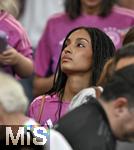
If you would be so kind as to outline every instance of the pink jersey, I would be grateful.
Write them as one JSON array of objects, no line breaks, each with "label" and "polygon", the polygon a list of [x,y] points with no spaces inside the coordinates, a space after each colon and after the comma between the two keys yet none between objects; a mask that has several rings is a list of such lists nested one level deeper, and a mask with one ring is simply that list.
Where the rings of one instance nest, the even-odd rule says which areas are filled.
[{"label": "pink jersey", "polygon": [[35,71],[36,75],[43,77],[48,75],[48,74],[52,72],[53,73],[55,72],[56,66],[58,61],[62,46],[62,44],[68,32],[74,28],[78,27],[79,26],[83,26],[96,27],[104,31],[113,41],[116,47],[117,48],[121,47],[121,42],[122,44],[123,37],[130,27],[134,26],[134,11],[123,8],[116,6],[115,6],[107,17],[104,18],[99,16],[87,15],[84,14],[74,20],[70,20],[67,14],[63,13],[55,16],[49,19],[47,25],[41,38],[38,46],[36,50],[35,59]]},{"label": "pink jersey", "polygon": [[[56,113],[58,109],[59,105],[59,97],[56,95],[51,95],[53,96],[47,95],[45,96],[45,100],[42,113],[41,114],[40,122],[39,123],[44,126],[47,121],[47,120],[51,120],[54,125],[57,121],[58,117],[58,113]],[[34,119],[38,122],[39,121],[38,118],[42,103],[43,97],[44,96],[40,96],[36,98],[35,99],[30,105],[28,113],[29,117],[30,117]],[[62,106],[61,112],[61,116],[62,116],[68,111],[68,107],[70,103],[69,101],[63,101]]]},{"label": "pink jersey", "polygon": [[[13,47],[14,48],[20,53],[26,57],[30,59],[32,59],[32,51],[31,44],[29,40],[26,32],[21,25],[13,16],[8,13],[4,11],[1,11],[0,14],[0,30],[5,32],[8,36],[8,42],[9,46]],[[2,68],[5,71],[13,75],[15,74],[13,69],[12,67],[7,65],[3,65]]]}]

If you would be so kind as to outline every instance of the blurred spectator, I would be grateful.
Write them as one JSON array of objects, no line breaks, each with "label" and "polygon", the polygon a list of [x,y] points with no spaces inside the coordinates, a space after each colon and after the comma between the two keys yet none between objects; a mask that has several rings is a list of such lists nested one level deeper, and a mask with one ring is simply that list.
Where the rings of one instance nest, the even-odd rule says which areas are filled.
[{"label": "blurred spectator", "polygon": [[24,13],[25,9],[25,4],[27,0],[16,0],[16,2],[18,2],[19,13],[17,17],[18,19],[21,18]]},{"label": "blurred spectator", "polygon": [[101,75],[99,80],[97,84],[98,86],[102,86],[103,87],[107,82],[110,77],[114,74],[115,70],[116,70],[120,69],[131,64],[134,64],[134,43],[131,43],[131,42],[127,44],[122,47],[123,48],[118,49],[118,50],[113,58],[107,61],[104,67]]},{"label": "blurred spectator", "polygon": [[[133,41],[133,39],[130,40],[129,42],[129,40],[125,43],[123,44],[128,44],[124,46],[120,49],[118,51],[115,56],[115,60],[114,61],[116,62],[113,62],[114,64],[115,65],[111,64],[111,66],[115,66],[116,71],[117,70],[132,64],[134,64],[134,43],[131,43],[131,40]],[[126,142],[119,142],[118,140],[117,149],[118,150],[133,150],[134,148],[134,143]],[[107,69],[107,72],[111,71],[110,72],[112,71],[110,70],[108,71]],[[106,75],[107,77],[108,79],[108,74]],[[129,44],[126,43],[128,42]],[[127,35],[126,36],[127,38]]]},{"label": "blurred spectator", "polygon": [[28,100],[24,93],[24,91],[21,85],[18,81],[11,76],[7,74],[3,73],[5,72],[0,72],[0,83],[1,87],[0,94],[0,125],[24,125],[29,124],[33,125],[37,124],[34,120],[29,118],[24,115],[27,110],[28,104]]},{"label": "blurred spectator", "polygon": [[123,45],[125,45],[131,42],[134,42],[134,25],[133,27],[129,29],[129,30],[125,36],[123,41]]},{"label": "blurred spectator", "polygon": [[[0,146],[2,146],[2,148],[8,149],[12,149],[21,150],[21,148],[26,148],[30,150],[35,150],[35,147],[37,150],[37,146],[34,145],[32,139],[32,137],[34,137],[32,130],[33,129],[38,126],[38,123],[36,122],[32,119],[26,116],[25,115],[28,105],[28,100],[20,83],[11,76],[3,72],[0,72],[0,83],[1,87],[0,94],[0,135]],[[14,145],[12,148],[13,143],[12,139],[11,142],[9,139],[9,146],[6,146],[7,132],[5,131],[6,127],[10,127],[13,135],[16,135],[18,131],[21,127],[25,127],[25,130],[21,129],[21,132],[25,134],[23,141],[24,139],[24,145],[22,147],[21,144],[20,139],[15,139],[19,141],[18,142],[16,148]],[[31,143],[29,144],[31,145],[27,145],[28,137]],[[27,134],[27,130],[29,134],[30,132],[31,134],[30,138]],[[43,148],[40,146],[38,146],[38,149]],[[27,128],[28,126],[28,130]]]},{"label": "blurred spectator", "polygon": [[134,10],[134,0],[118,0],[118,4],[123,7],[127,7],[126,8]]},{"label": "blurred spectator", "polygon": [[15,76],[16,75],[23,78],[23,77],[27,77],[31,75],[33,72],[33,64],[31,58],[32,60],[32,52],[31,45],[29,41],[26,33],[23,28],[20,24],[15,18],[19,12],[18,9],[16,1],[12,0],[1,0],[0,3],[0,30],[6,33],[8,38],[8,44],[7,48],[0,53],[0,60],[1,68],[3,68],[3,70]]},{"label": "blurred spectator", "polygon": [[48,20],[47,24],[38,46],[36,50],[35,57],[35,69],[34,90],[34,94],[35,96],[40,95],[47,91],[52,87],[53,79],[53,73],[55,72],[57,64],[61,49],[61,46],[65,38],[65,37],[69,31],[76,27],[84,25],[85,26],[97,27],[101,29],[109,35],[113,41],[117,49],[118,48],[120,47],[124,36],[130,27],[134,25],[134,12],[129,10],[127,10],[116,5],[115,4],[115,0],[94,0],[96,1],[90,0],[65,0],[65,13],[58,14],[52,17]]},{"label": "blurred spectator", "polygon": [[119,50],[115,56],[114,60],[115,62],[114,61],[115,65],[115,69],[117,70],[126,66],[131,65],[129,64],[134,64],[134,43],[130,43],[126,45],[120,49]]},{"label": "blurred spectator", "polygon": [[[63,10],[63,0],[31,0],[25,0],[24,11],[24,12],[20,19],[21,22],[26,29],[32,43],[33,48],[36,48],[38,42],[41,35],[43,31],[44,26],[45,26],[48,19],[50,15],[51,15],[57,12],[62,12]],[[22,1],[24,0],[19,0]]]}]

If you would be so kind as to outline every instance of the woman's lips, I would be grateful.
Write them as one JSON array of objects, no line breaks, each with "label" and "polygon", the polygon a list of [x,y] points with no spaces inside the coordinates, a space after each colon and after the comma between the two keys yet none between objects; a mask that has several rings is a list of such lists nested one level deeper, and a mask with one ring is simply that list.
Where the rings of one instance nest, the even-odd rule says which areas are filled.
[{"label": "woman's lips", "polygon": [[62,62],[66,62],[72,60],[72,58],[67,56],[63,56],[62,58]]}]

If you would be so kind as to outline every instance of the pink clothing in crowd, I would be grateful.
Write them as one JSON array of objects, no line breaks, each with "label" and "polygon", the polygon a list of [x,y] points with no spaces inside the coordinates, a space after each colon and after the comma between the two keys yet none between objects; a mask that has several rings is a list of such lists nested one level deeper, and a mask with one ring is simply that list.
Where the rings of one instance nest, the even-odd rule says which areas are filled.
[{"label": "pink clothing in crowd", "polygon": [[[0,30],[5,32],[8,36],[8,42],[9,46],[14,48],[20,53],[26,57],[30,59],[32,59],[32,51],[31,44],[29,40],[26,32],[21,25],[13,16],[8,13],[4,11],[1,11],[0,14]],[[12,67],[7,65],[3,65],[2,67],[4,71],[12,75],[15,75],[14,71]]]},{"label": "pink clothing in crowd", "polygon": [[86,15],[84,14],[77,18],[78,19],[72,20],[70,19],[67,14],[63,13],[53,17],[49,19],[47,25],[41,38],[35,54],[35,74],[42,77],[47,76],[50,71],[50,69],[53,74],[55,71],[56,67],[61,50],[62,44],[68,32],[74,28],[80,26],[98,27],[98,28],[102,30],[109,35],[113,41],[116,47],[117,48],[121,47],[123,37],[130,27],[134,26],[134,11],[130,10],[116,6],[114,6],[111,12],[108,16],[103,18],[103,17],[92,15]]},{"label": "pink clothing in crowd", "polygon": [[[42,125],[45,126],[47,125],[45,125],[48,120],[51,120],[54,125],[58,119],[58,115],[57,111],[59,106],[59,101],[60,101],[58,96],[56,95],[46,95],[45,98],[43,110],[41,114],[40,122],[38,119],[42,103],[42,101],[44,97],[42,96],[37,97],[30,105],[28,113],[28,116],[34,119]],[[68,101],[63,101],[62,106],[61,112],[61,116],[62,116],[68,111],[68,107],[70,102]]]}]

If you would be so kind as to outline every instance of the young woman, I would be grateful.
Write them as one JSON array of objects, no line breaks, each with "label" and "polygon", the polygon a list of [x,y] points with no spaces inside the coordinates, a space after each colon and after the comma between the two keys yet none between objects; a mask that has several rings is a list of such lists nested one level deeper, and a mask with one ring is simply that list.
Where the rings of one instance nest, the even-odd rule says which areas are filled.
[{"label": "young woman", "polygon": [[125,34],[128,30],[130,27],[134,25],[134,12],[120,7],[115,5],[115,0],[65,0],[65,12],[54,16],[49,19],[43,34],[37,47],[35,55],[35,68],[34,91],[34,95],[37,96],[44,93],[44,91],[48,91],[51,87],[53,81],[53,77],[52,74],[54,74],[60,53],[62,44],[64,40],[67,33],[71,30],[77,27],[81,26],[96,27],[104,31],[113,41],[116,47],[117,48],[121,47],[122,41]]},{"label": "young woman", "polygon": [[80,27],[71,31],[66,37],[63,44],[62,50],[57,67],[54,80],[53,86],[51,90],[44,96],[40,96],[35,99],[31,104],[29,110],[29,116],[33,118],[37,121],[42,125],[46,125],[45,124],[50,118],[54,124],[56,123],[58,119],[66,113],[68,109],[68,106],[73,96],[83,89],[92,86],[96,86],[97,81],[100,76],[101,72],[106,61],[114,55],[115,49],[114,45],[111,40],[105,33],[98,29],[96,28]]}]

